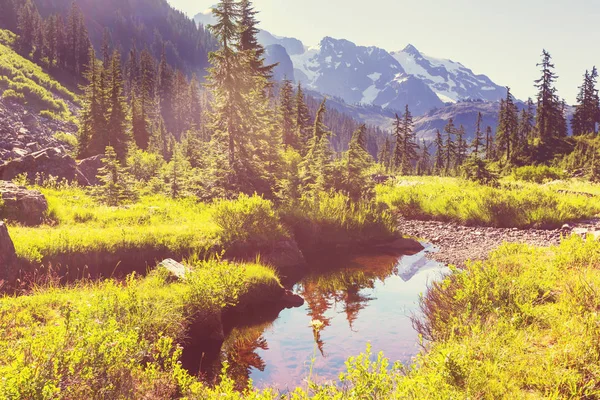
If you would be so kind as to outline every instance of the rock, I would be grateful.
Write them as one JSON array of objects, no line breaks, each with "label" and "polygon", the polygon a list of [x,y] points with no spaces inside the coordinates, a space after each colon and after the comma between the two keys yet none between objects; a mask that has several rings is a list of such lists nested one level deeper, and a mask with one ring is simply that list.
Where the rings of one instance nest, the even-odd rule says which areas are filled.
[{"label": "rock", "polygon": [[0,222],[0,288],[7,283],[12,283],[16,280],[17,274],[17,258],[14,246],[7,229],[6,225],[2,222]]},{"label": "rock", "polygon": [[166,259],[159,264],[159,267],[162,267],[169,271],[173,277],[177,279],[184,279],[189,270],[186,266],[171,259]]},{"label": "rock", "polygon": [[378,245],[375,247],[393,250],[401,252],[413,252],[417,253],[424,250],[424,246],[416,240],[405,238],[400,238],[391,242],[383,244]]},{"label": "rock", "polygon": [[52,176],[85,186],[89,186],[89,182],[84,175],[80,172],[74,159],[67,154],[64,150],[59,147],[54,147],[35,152],[8,162],[0,166],[0,180],[12,180],[17,176],[25,173],[30,181],[34,181],[37,173],[47,177]]},{"label": "rock", "polygon": [[280,275],[287,277],[288,276],[296,274],[298,269],[304,269],[306,266],[306,261],[303,254],[294,240],[286,240],[275,243],[268,251],[263,251],[260,256],[261,262],[271,265],[277,269]]},{"label": "rock", "polygon": [[597,230],[589,233],[594,239],[595,240],[599,240],[600,238],[600,231]]},{"label": "rock", "polygon": [[48,208],[48,204],[46,199],[40,192],[29,190],[23,187],[18,186],[10,182],[0,181],[0,197],[3,201],[3,206],[0,214],[5,218],[27,225],[38,225],[42,223]]},{"label": "rock", "polygon": [[99,171],[103,166],[103,162],[102,160],[104,157],[103,153],[95,156],[85,159],[79,162],[78,167],[79,171],[85,176],[90,185],[98,185],[99,183],[97,176]]},{"label": "rock", "polygon": [[297,308],[303,306],[305,301],[304,300],[301,296],[297,295],[292,292],[288,290],[286,290],[281,299],[281,305],[288,309],[291,308]]},{"label": "rock", "polygon": [[588,232],[588,228],[577,227],[572,230],[572,234],[583,236],[585,237],[589,231]]}]

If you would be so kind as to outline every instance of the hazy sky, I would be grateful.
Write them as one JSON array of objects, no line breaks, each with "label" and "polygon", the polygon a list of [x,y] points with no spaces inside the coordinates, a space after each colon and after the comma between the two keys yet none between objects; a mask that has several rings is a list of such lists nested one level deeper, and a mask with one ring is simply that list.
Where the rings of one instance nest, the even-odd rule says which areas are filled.
[{"label": "hazy sky", "polygon": [[[560,95],[573,103],[584,72],[594,65],[600,66],[600,0],[337,0],[254,0],[255,7],[259,12],[260,27],[277,35],[295,37],[303,41],[305,45],[317,44],[323,36],[348,39],[360,45],[377,46],[390,51],[400,50],[410,43],[425,54],[460,62],[477,73],[486,74],[497,84],[511,87],[515,96],[523,100],[535,94],[532,82],[540,76],[537,67],[542,49],[546,48],[552,55],[559,78],[557,85]],[[174,7],[186,12],[191,16],[212,6],[217,0],[168,0]]]}]

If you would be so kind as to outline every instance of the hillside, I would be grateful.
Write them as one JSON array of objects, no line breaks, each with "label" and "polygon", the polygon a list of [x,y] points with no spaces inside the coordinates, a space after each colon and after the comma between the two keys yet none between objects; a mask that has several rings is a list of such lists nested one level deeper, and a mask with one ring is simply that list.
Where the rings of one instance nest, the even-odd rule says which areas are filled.
[{"label": "hillside", "polygon": [[11,32],[0,30],[0,161],[21,156],[41,148],[60,145],[61,141],[54,137],[58,132],[67,133],[75,133],[77,129],[75,122],[76,110],[80,102],[78,97],[51,77],[39,66],[21,56],[9,46],[15,38]]},{"label": "hillside", "polygon": [[[210,34],[201,26],[199,27],[182,13],[172,8],[166,0],[78,0],[76,4],[82,10],[90,37],[95,49],[99,54],[105,27],[109,31],[111,39],[111,47],[119,49],[126,55],[134,43],[138,49],[148,48],[155,58],[159,59],[164,44],[169,63],[176,68],[189,72],[197,72],[201,76],[208,65],[208,52],[214,49],[216,45]],[[0,10],[0,27],[16,32],[17,12],[26,0],[3,0]],[[65,19],[72,4],[72,0],[36,0],[34,1],[43,19],[52,14],[60,14]]]}]

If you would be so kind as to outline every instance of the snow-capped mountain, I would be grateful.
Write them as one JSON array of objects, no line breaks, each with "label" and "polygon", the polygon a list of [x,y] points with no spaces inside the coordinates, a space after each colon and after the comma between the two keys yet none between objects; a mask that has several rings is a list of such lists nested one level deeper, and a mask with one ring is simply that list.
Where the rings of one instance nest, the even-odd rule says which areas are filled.
[{"label": "snow-capped mountain", "polygon": [[413,113],[421,114],[435,107],[440,107],[444,104],[422,79],[407,74],[399,62],[382,48],[358,46],[349,41],[325,37],[317,47],[308,48],[304,54],[291,56],[295,69],[295,79],[308,88],[327,95],[341,97],[346,103],[376,105],[385,109],[402,110],[408,104]]},{"label": "snow-capped mountain", "polygon": [[505,96],[506,89],[497,85],[484,75],[477,75],[461,64],[453,61],[426,56],[410,45],[401,51],[392,53],[380,48],[359,46],[347,40],[325,37],[317,47],[308,48],[306,52],[291,56],[295,70],[295,78],[309,88],[327,95],[338,96],[350,104],[367,104],[379,106],[385,109],[403,110],[406,104],[415,115],[421,115],[432,109],[442,107],[446,104],[471,99],[479,99],[487,101],[496,101]]},{"label": "snow-capped mountain", "polygon": [[[306,88],[328,96],[338,97],[350,105],[370,105],[394,112],[403,111],[406,104],[415,116],[422,115],[434,109],[442,108],[446,105],[468,100],[481,100],[495,102],[505,97],[506,89],[496,84],[484,75],[478,75],[460,63],[449,60],[432,57],[424,54],[410,44],[402,50],[390,53],[382,48],[359,46],[347,40],[325,37],[317,46],[307,47],[298,39],[276,36],[266,31],[261,31],[258,36],[258,41],[267,49],[268,63],[281,62],[274,73],[276,78],[288,77],[302,83]],[[215,23],[211,12],[208,10],[195,16],[196,23],[208,24]],[[291,76],[289,58],[293,65],[293,76]],[[282,53],[282,47],[288,55]]]},{"label": "snow-capped mountain", "polygon": [[408,45],[405,50],[390,53],[402,66],[407,73],[422,80],[445,102],[455,102],[468,99],[479,99],[489,101],[496,101],[506,96],[506,88],[497,85],[484,75],[475,75],[472,71],[461,64],[450,60],[434,58],[421,53],[413,45]]}]

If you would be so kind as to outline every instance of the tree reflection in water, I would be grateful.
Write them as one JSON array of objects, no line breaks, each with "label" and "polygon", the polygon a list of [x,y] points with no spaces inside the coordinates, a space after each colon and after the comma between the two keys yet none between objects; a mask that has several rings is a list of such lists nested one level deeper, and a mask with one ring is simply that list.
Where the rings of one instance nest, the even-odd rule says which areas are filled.
[{"label": "tree reflection in water", "polygon": [[[322,357],[327,357],[322,332],[331,325],[332,318],[326,315],[340,304],[350,328],[354,332],[354,324],[361,310],[365,309],[374,298],[361,292],[366,289],[373,289],[377,281],[383,281],[390,276],[397,273],[397,262],[401,254],[379,254],[372,255],[358,256],[344,262],[339,260],[329,263],[329,268],[314,268],[319,272],[315,272],[304,278],[296,287],[294,291],[305,299],[308,310],[307,314],[313,320],[321,321],[323,324],[315,340]],[[256,324],[240,322],[230,330],[221,349],[219,359],[205,364],[203,371],[208,382],[214,383],[224,362],[228,362],[228,375],[235,380],[238,390],[246,388],[253,370],[264,371],[266,364],[259,354],[261,350],[268,350],[268,344],[263,333],[271,327],[277,316],[273,316],[267,323],[264,318]],[[308,324],[306,329],[313,329]]]}]

